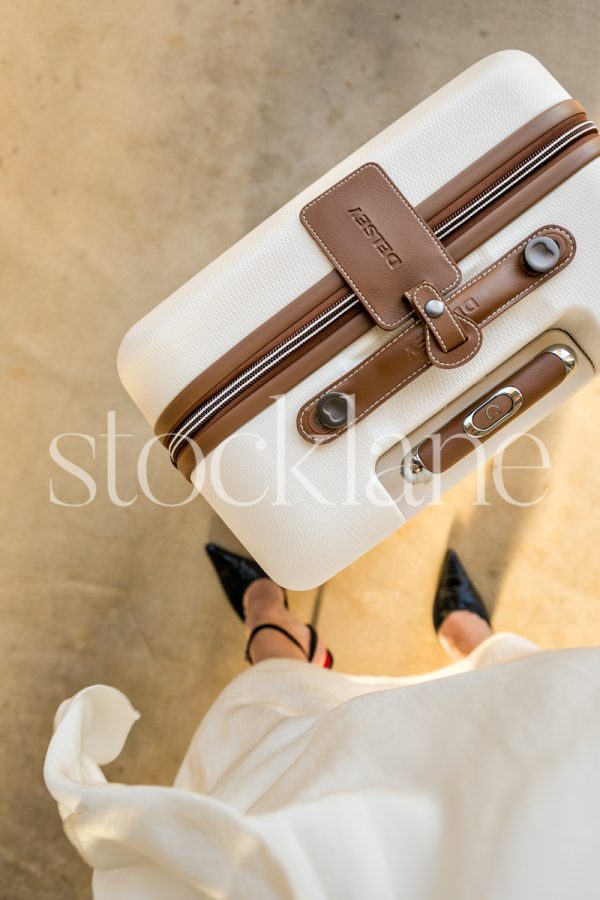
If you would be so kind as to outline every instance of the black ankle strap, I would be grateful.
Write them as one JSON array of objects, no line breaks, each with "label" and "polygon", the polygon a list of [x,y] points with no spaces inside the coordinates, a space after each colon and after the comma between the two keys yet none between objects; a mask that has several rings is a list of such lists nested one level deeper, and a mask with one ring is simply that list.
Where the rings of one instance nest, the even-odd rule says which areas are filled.
[{"label": "black ankle strap", "polygon": [[318,638],[317,633],[313,627],[310,623],[306,623],[306,626],[309,630],[309,634],[310,638],[308,656],[308,661],[312,662],[317,648]]},{"label": "black ankle strap", "polygon": [[308,625],[310,633],[310,645],[308,653],[297,639],[285,629],[277,624],[264,623],[255,627],[250,634],[246,645],[245,656],[246,660],[252,664],[250,653],[251,644],[255,636],[260,632],[267,629],[277,631],[289,639],[303,654],[309,662],[312,660],[316,648],[317,636],[312,626]]}]

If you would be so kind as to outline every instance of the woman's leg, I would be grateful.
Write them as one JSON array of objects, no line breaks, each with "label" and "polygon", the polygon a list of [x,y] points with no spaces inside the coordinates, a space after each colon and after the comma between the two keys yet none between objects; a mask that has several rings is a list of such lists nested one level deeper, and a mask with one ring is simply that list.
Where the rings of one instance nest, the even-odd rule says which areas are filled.
[{"label": "woman's leg", "polygon": [[[285,607],[283,589],[267,578],[260,578],[249,585],[244,594],[244,606],[247,635],[257,626],[265,623],[279,625],[295,637],[308,653],[310,638],[309,628]],[[250,653],[252,662],[257,663],[268,658],[288,658],[307,662],[307,658],[298,647],[281,633],[271,629],[265,629],[256,634],[251,644]],[[320,668],[324,665],[327,653],[325,646],[319,638],[312,663]]]}]

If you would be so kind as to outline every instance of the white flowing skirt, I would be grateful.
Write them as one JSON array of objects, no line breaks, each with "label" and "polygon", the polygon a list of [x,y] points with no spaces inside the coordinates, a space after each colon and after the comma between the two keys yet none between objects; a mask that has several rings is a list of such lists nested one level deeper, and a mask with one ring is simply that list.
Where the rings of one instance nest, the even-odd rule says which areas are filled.
[{"label": "white flowing skirt", "polygon": [[110,785],[99,768],[118,756],[137,714],[123,694],[107,686],[91,686],[60,706],[45,764],[46,784],[59,805],[67,836],[94,870],[94,896],[100,900],[187,900],[193,898],[339,900],[589,900],[600,897],[600,648],[541,652],[528,640],[503,633],[486,640],[468,659],[425,676],[397,679],[355,677],[289,660],[267,660],[245,671],[222,692],[194,735],[173,787]]}]

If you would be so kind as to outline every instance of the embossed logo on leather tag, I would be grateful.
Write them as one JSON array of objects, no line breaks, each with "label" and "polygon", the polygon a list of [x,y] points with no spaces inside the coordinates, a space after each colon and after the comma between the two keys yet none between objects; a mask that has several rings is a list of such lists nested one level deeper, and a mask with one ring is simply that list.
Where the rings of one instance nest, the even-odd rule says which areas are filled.
[{"label": "embossed logo on leather tag", "polygon": [[401,264],[402,260],[398,254],[394,252],[392,247],[378,230],[369,217],[359,206],[355,208],[348,210],[350,214],[377,251],[383,256],[388,266],[392,269]]},{"label": "embossed logo on leather tag", "polygon": [[430,229],[378,164],[367,163],[326,191],[302,209],[300,216],[302,222],[381,327],[391,329],[396,328],[411,311],[411,307],[403,298],[403,293],[423,281],[430,282],[442,295],[460,282],[460,270]]}]

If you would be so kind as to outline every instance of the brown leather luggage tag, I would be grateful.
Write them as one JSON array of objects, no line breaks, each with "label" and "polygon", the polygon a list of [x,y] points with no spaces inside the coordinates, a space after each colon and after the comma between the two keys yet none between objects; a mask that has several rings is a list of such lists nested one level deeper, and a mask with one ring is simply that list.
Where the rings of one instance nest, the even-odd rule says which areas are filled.
[{"label": "brown leather luggage tag", "polygon": [[378,325],[387,330],[396,329],[410,314],[413,308],[402,295],[425,280],[442,296],[460,283],[460,270],[431,230],[378,164],[369,161],[305,206],[300,213],[301,221],[361,301]]}]

